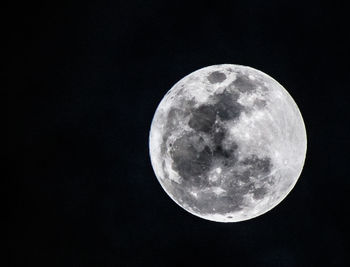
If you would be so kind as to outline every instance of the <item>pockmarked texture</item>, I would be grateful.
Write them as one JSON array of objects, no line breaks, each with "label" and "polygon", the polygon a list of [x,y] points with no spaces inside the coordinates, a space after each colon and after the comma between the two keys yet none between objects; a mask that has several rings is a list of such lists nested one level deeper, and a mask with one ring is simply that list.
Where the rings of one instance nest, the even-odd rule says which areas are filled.
[{"label": "pockmarked texture", "polygon": [[254,218],[270,210],[283,200],[292,189],[301,173],[304,164],[307,144],[305,126],[297,105],[285,89],[276,81],[262,72],[246,66],[225,64],[210,66],[193,72],[176,83],[164,97],[156,110],[151,126],[149,142],[151,161],[157,178],[164,189],[173,200],[187,211],[204,219],[222,222],[235,222]]}]

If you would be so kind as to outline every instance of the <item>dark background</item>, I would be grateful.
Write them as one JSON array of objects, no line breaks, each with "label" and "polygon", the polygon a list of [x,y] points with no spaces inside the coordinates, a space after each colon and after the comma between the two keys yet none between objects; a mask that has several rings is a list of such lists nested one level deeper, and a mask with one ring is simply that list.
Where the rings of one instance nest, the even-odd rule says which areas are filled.
[{"label": "dark background", "polygon": [[[14,14],[9,22],[10,35],[7,52],[10,56],[7,75],[9,83],[8,100],[9,133],[8,154],[13,167],[9,168],[10,185],[7,189],[10,209],[8,227],[8,258],[12,266],[219,266],[342,266],[349,263],[346,246],[350,242],[345,237],[349,225],[345,215],[349,212],[349,92],[349,56],[347,14],[345,6],[333,1],[323,5],[320,1],[236,1],[220,2],[140,1],[58,1],[13,3]],[[287,88],[302,112],[308,136],[308,151],[303,173],[294,189],[282,203],[264,215],[245,222],[226,224],[210,222],[193,216],[174,203],[161,188],[151,167],[148,148],[148,134],[154,112],[161,99],[174,83],[191,72],[205,66],[222,63],[247,65],[266,72]]]}]

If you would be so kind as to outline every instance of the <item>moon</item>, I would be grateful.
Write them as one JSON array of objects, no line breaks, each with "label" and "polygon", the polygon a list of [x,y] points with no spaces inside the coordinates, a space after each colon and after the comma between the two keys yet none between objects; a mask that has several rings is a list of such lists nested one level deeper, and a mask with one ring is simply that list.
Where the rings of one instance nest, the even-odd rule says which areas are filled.
[{"label": "moon", "polygon": [[166,93],[156,110],[151,125],[149,139],[149,150],[153,169],[158,180],[165,191],[176,203],[187,211],[201,218],[218,222],[238,222],[254,218],[267,212],[279,204],[291,191],[299,178],[305,161],[307,142],[305,127],[301,113],[293,99],[283,86],[265,73],[247,66],[228,64],[223,64],[205,67],[191,73],[179,81]]}]

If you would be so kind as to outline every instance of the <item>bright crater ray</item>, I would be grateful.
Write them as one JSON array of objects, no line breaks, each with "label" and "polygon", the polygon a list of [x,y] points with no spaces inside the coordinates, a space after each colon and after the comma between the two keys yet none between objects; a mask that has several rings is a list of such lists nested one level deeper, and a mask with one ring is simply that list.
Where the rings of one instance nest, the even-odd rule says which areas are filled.
[{"label": "bright crater ray", "polygon": [[223,64],[206,67],[189,74],[174,85],[164,97],[156,110],[151,126],[149,142],[151,160],[156,176],[163,188],[174,201],[190,213],[209,220],[223,222],[234,222],[246,220],[256,217],[270,210],[283,200],[292,189],[301,173],[304,164],[307,144],[305,126],[297,105],[285,89],[276,81],[262,72],[252,68],[238,65]]}]

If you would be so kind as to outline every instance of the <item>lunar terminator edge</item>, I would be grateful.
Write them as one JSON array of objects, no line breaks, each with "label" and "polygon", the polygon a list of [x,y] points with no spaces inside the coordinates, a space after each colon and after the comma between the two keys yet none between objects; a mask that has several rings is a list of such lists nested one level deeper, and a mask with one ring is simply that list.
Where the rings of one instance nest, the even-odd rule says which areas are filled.
[{"label": "lunar terminator edge", "polygon": [[265,213],[280,203],[292,189],[300,176],[304,164],[307,145],[305,126],[300,112],[292,97],[279,83],[266,74],[250,67],[228,64],[223,64],[202,68],[188,75],[175,84],[162,99],[154,115],[150,131],[149,142],[151,161],[156,176],[164,190],[176,203],[189,212],[204,219],[221,222],[236,222],[250,219]]}]

